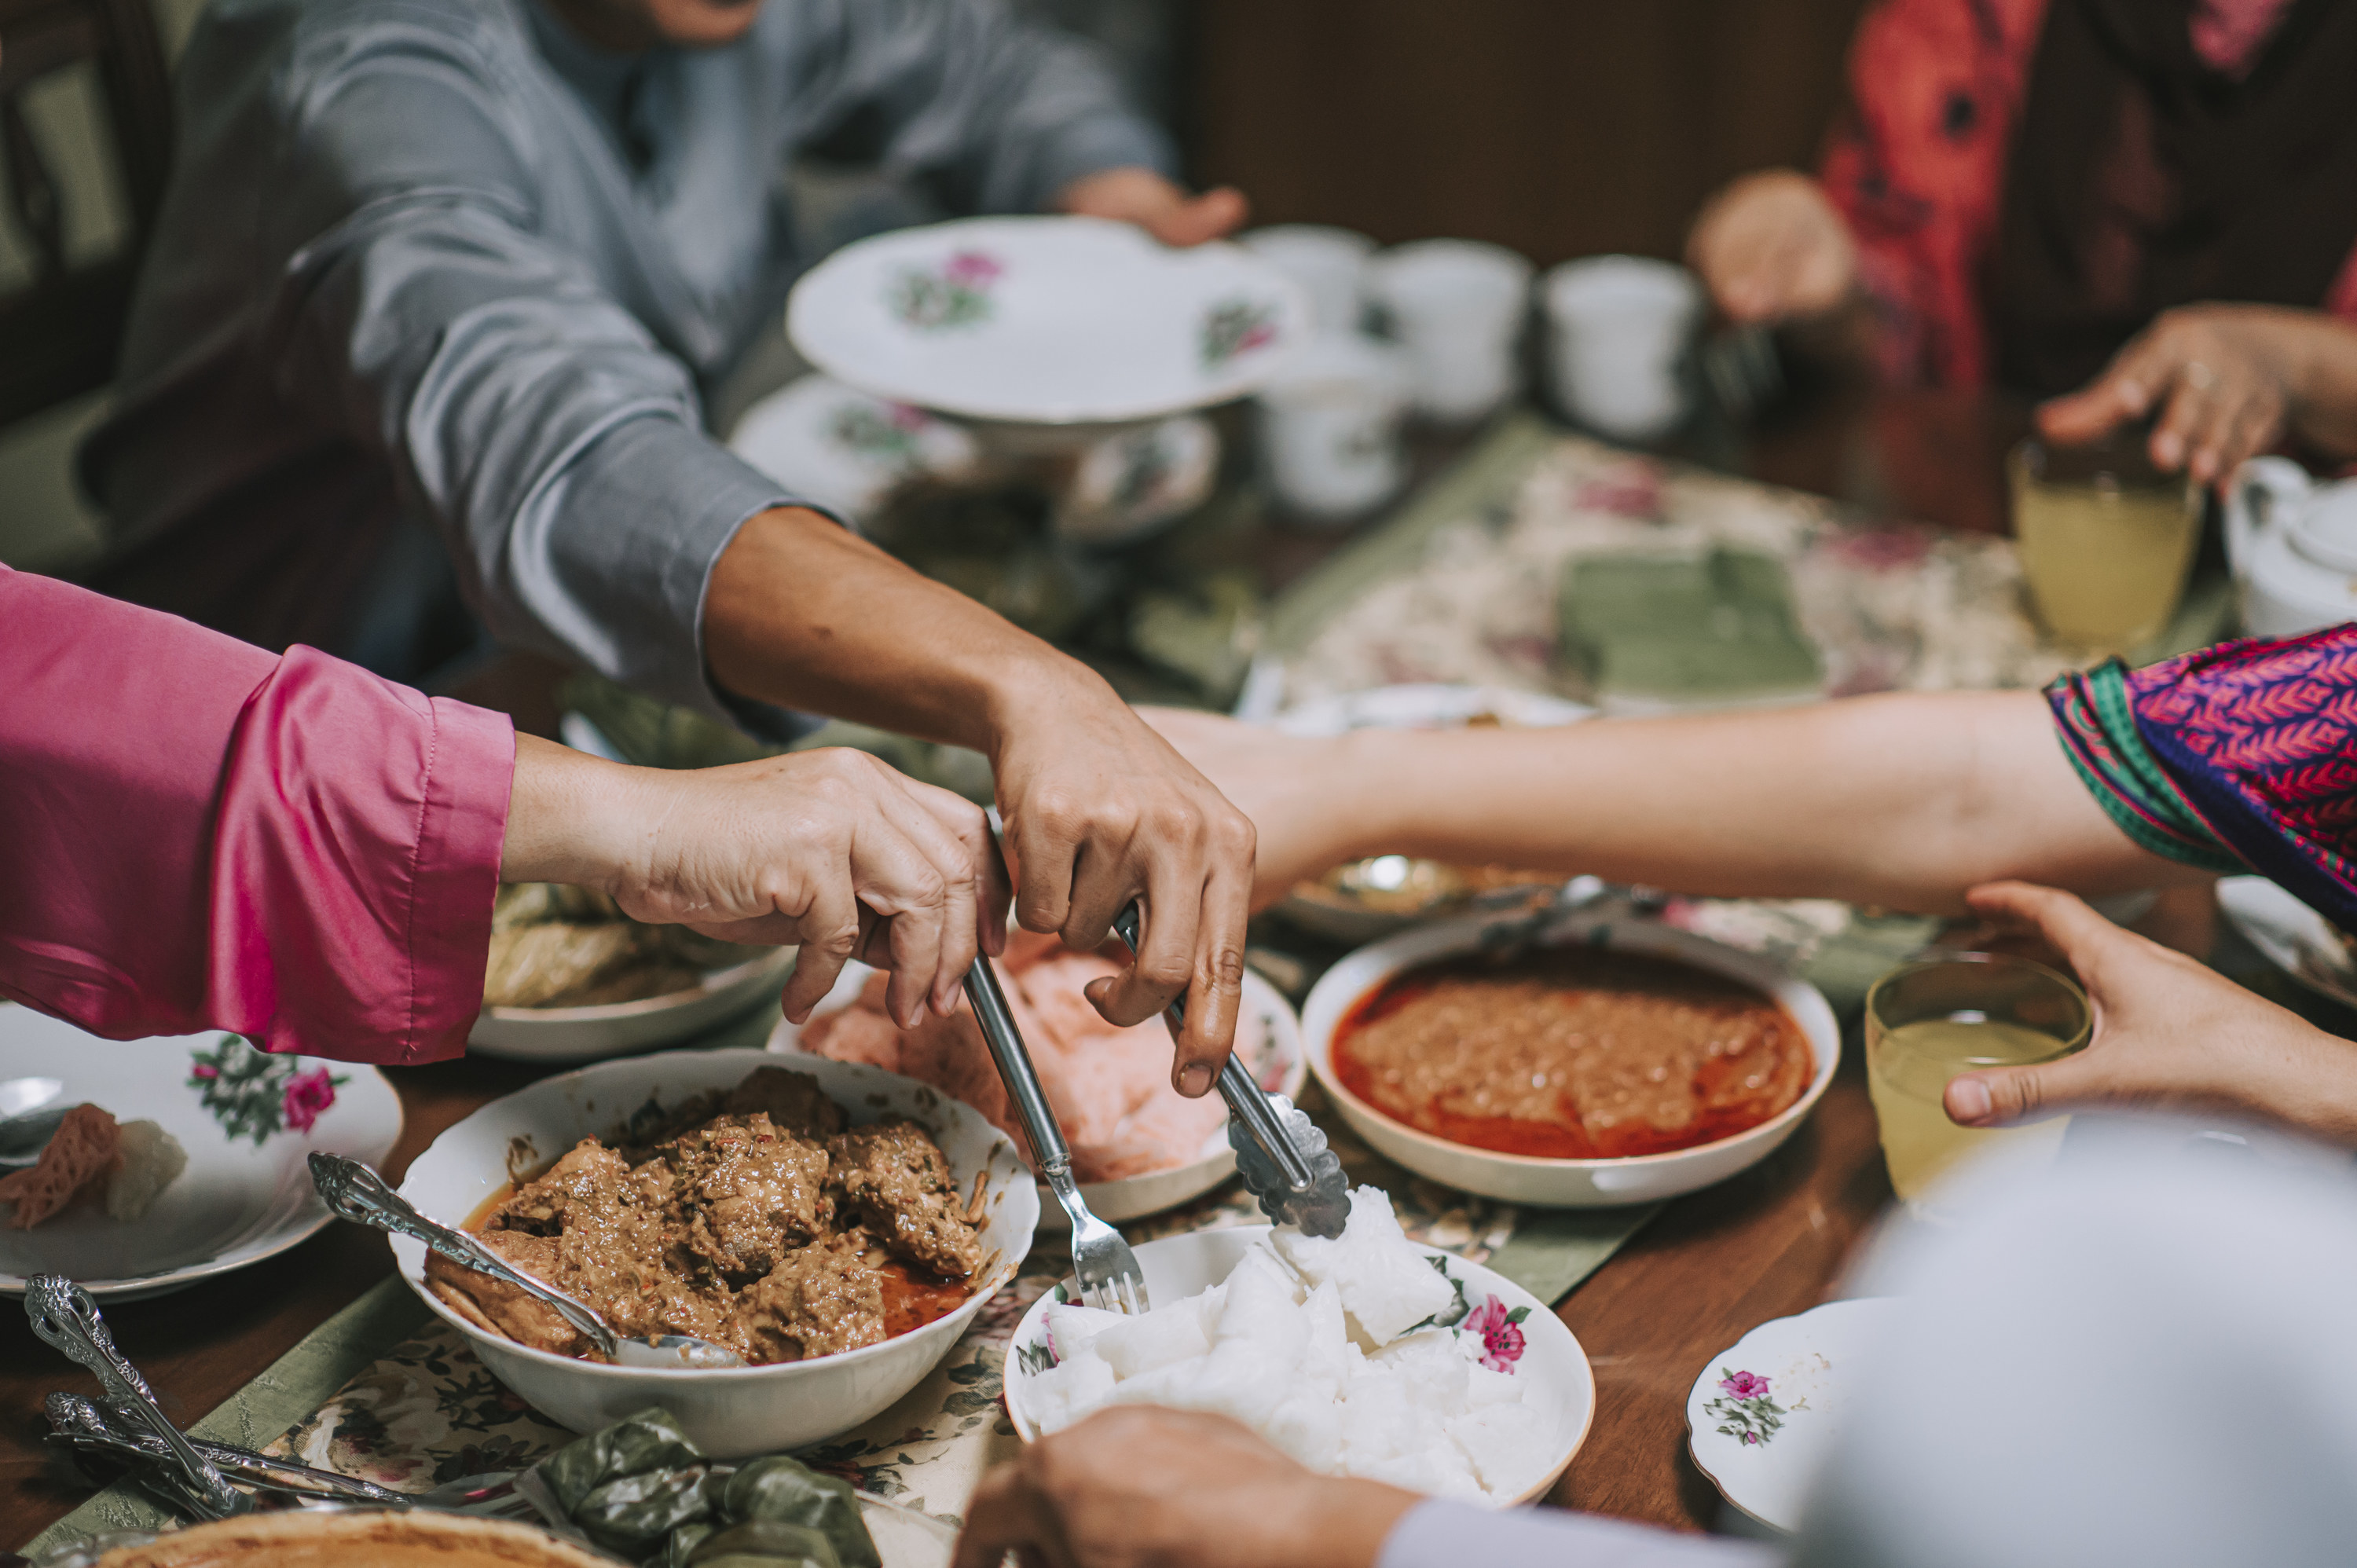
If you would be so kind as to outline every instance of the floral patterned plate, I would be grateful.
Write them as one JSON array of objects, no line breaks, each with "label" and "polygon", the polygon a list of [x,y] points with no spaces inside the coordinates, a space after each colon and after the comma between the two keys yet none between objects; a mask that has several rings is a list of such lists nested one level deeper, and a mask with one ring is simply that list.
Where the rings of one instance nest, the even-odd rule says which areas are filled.
[{"label": "floral patterned plate", "polygon": [[823,374],[802,376],[745,411],[729,437],[730,450],[791,492],[863,523],[895,486],[918,477],[953,477],[972,470],[980,456],[971,434],[911,407],[875,398]]},{"label": "floral patterned plate", "polygon": [[1686,1413],[1694,1461],[1733,1507],[1759,1522],[1788,1533],[1797,1529],[1813,1484],[1826,1455],[1851,1369],[1861,1351],[1869,1348],[1892,1302],[1887,1297],[1830,1302],[1811,1311],[1762,1324],[1708,1362],[1689,1394]]},{"label": "floral patterned plate", "polygon": [[330,1219],[312,1188],[306,1156],[317,1148],[373,1164],[382,1162],[399,1139],[404,1119],[391,1084],[372,1067],[258,1053],[236,1036],[215,1034],[120,1042],[102,1039],[21,1005],[0,1004],[0,1087],[38,1079],[56,1081],[47,1104],[97,1103],[123,1122],[152,1120],[178,1142],[188,1165],[135,1221],[112,1221],[96,1199],[85,1197],[30,1232],[0,1225],[0,1294],[21,1294],[29,1276],[51,1272],[73,1278],[102,1301],[123,1301],[162,1294],[276,1254],[309,1237]]},{"label": "floral patterned plate", "polygon": [[1255,392],[1309,333],[1308,306],[1301,289],[1265,260],[1226,242],[1173,250],[1128,224],[1081,217],[981,218],[898,231],[845,246],[799,280],[789,301],[786,329],[795,347],[820,370],[872,395],[963,418],[1017,426],[1108,425],[1162,419]]}]

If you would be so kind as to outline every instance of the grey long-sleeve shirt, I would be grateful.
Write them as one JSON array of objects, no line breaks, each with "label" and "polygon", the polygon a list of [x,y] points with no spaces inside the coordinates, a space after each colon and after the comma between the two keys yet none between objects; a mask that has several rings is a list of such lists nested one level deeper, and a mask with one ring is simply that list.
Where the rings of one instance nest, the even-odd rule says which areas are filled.
[{"label": "grey long-sleeve shirt", "polygon": [[703,670],[700,616],[709,568],[746,518],[789,499],[705,434],[700,399],[775,315],[800,266],[782,177],[798,152],[873,162],[968,210],[1036,210],[1072,178],[1110,166],[1168,164],[1163,139],[1120,104],[1108,70],[1080,43],[1015,21],[996,0],[769,0],[748,37],[724,48],[616,57],[590,49],[530,0],[212,0],[180,64],[178,161],[133,313],[116,413],[85,448],[84,476],[113,518],[121,564],[99,582],[263,640],[345,641],[370,564],[406,528],[428,525],[448,550],[465,599],[500,641],[565,655],[668,700],[719,712]]}]

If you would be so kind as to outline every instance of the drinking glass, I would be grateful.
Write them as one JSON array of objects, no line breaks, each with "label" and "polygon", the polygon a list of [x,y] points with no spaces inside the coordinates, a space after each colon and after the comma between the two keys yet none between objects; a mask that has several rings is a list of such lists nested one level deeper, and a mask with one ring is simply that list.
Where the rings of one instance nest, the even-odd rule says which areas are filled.
[{"label": "drinking glass", "polygon": [[2151,467],[2136,433],[2104,443],[2079,447],[2053,446],[2034,439],[2018,444],[2008,458],[2015,530],[2026,585],[2040,618],[2060,642],[2091,652],[2127,652],[2150,640],[2166,627],[2182,594],[2199,535],[2200,490],[2181,476],[2164,475]]},{"label": "drinking glass", "polygon": [[1922,1197],[1946,1169],[1979,1150],[2007,1147],[2054,1150],[2069,1121],[2061,1115],[2018,1127],[1976,1130],[1949,1121],[1942,1101],[1948,1081],[1961,1073],[1983,1068],[2028,1066],[2061,1058],[2086,1047],[2093,1015],[2084,993],[2070,979],[2040,964],[2007,955],[1960,954],[1904,964],[1881,977],[1867,994],[1866,1010],[1867,1078],[1890,1179],[1900,1197],[1920,1212],[1937,1212]]}]

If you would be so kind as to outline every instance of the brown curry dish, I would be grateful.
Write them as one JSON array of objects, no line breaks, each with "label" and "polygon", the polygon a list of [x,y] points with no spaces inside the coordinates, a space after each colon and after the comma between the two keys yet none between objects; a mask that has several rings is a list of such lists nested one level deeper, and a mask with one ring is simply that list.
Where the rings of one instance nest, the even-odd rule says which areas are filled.
[{"label": "brown curry dish", "polygon": [[1501,959],[1471,957],[1426,964],[1398,974],[1359,1003],[1335,1030],[1331,1063],[1341,1086],[1382,1113],[1418,1131],[1458,1144],[1517,1155],[1571,1160],[1666,1154],[1729,1137],[1773,1119],[1802,1098],[1817,1069],[1806,1034],[1773,998],[1729,977],[1672,960],[1595,948],[1566,948]]},{"label": "brown curry dish", "polygon": [[[622,1335],[688,1334],[732,1348],[754,1366],[798,1360],[869,1346],[948,1315],[970,1296],[985,1262],[976,1227],[983,1193],[962,1198],[947,1159],[922,1125],[899,1117],[856,1127],[811,1075],[762,1066],[726,1095],[703,1095],[641,1134],[645,1142],[615,1147],[588,1137],[468,1227],[511,1264],[590,1305]],[[425,1277],[439,1297],[473,1323],[535,1349],[594,1359],[587,1341],[554,1311],[510,1285],[430,1254]]]}]

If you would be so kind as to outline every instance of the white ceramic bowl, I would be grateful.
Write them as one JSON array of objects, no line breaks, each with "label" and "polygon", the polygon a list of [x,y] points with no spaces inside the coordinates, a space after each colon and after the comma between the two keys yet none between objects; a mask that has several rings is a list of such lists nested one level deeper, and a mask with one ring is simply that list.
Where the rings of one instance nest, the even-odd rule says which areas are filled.
[{"label": "white ceramic bowl", "polygon": [[505,1059],[560,1064],[583,1064],[690,1037],[747,1013],[780,993],[795,961],[795,949],[780,948],[725,969],[708,972],[696,988],[630,1002],[571,1007],[484,1007],[468,1038],[470,1050]]},{"label": "white ceramic bowl", "polygon": [[[835,1436],[874,1417],[909,1391],[949,1352],[985,1302],[1013,1277],[1030,1246],[1039,1208],[1034,1185],[1010,1141],[975,1112],[921,1084],[873,1068],[810,1058],[791,1065],[815,1077],[858,1124],[892,1113],[910,1116],[933,1133],[964,1191],[987,1175],[982,1240],[991,1262],[974,1293],[954,1313],[915,1330],[864,1348],[793,1363],[716,1370],[629,1369],[597,1364],[527,1348],[469,1324],[425,1285],[423,1243],[397,1236],[392,1242],[399,1272],[434,1313],[466,1335],[492,1375],[547,1417],[576,1432],[591,1431],[653,1404],[669,1409],[689,1436],[715,1458],[737,1457],[802,1446]],[[412,1165],[400,1191],[420,1210],[448,1224],[463,1223],[519,1169],[537,1170],[590,1134],[603,1136],[651,1101],[673,1105],[704,1090],[730,1089],[759,1067],[780,1065],[773,1054],[742,1050],[668,1053],[612,1062],[547,1079],[492,1102],[443,1133]]]},{"label": "white ceramic bowl", "polygon": [[820,370],[876,396],[975,421],[1029,426],[1111,425],[1168,417],[1255,392],[1309,333],[1309,307],[1302,290],[1274,265],[1235,244],[1219,242],[1178,250],[1160,244],[1133,225],[1091,217],[979,218],[896,231],[838,249],[795,284],[787,306],[787,331],[795,347]]},{"label": "white ceramic bowl", "polygon": [[[1526,1344],[1515,1375],[1533,1379],[1541,1395],[1534,1407],[1552,1423],[1555,1444],[1545,1458],[1545,1471],[1512,1499],[1497,1499],[1499,1506],[1530,1501],[1546,1494],[1575,1456],[1591,1426],[1597,1399],[1593,1371],[1580,1342],[1548,1305],[1504,1276],[1437,1249],[1423,1248],[1428,1255],[1443,1260],[1449,1273],[1464,1282],[1467,1297],[1478,1305],[1484,1295],[1497,1295],[1510,1310],[1520,1305],[1530,1310],[1521,1325]],[[1150,1295],[1158,1305],[1177,1302],[1223,1282],[1270,1226],[1254,1225],[1194,1231],[1140,1244],[1135,1251]],[[1005,1400],[1016,1433],[1026,1443],[1036,1441],[1040,1432],[1025,1402],[1028,1375],[1020,1350],[1045,1346],[1044,1310],[1056,1300],[1052,1292],[1034,1302],[1017,1326],[1005,1361]]]},{"label": "white ceramic bowl", "polygon": [[1359,1099],[1341,1085],[1332,1068],[1333,1032],[1361,999],[1405,969],[1480,950],[1486,932],[1507,927],[1528,929],[1527,919],[1467,918],[1408,931],[1351,953],[1326,973],[1306,1001],[1302,1027],[1311,1071],[1355,1132],[1376,1150],[1406,1168],[1450,1187],[1509,1201],[1566,1208],[1609,1207],[1673,1197],[1720,1181],[1764,1159],[1792,1134],[1829,1086],[1839,1060],[1839,1029],[1823,993],[1761,958],[1665,926],[1573,912],[1546,924],[1537,935],[1544,945],[1590,945],[1682,961],[1749,984],[1780,1003],[1807,1035],[1816,1071],[1800,1100],[1777,1116],[1744,1133],[1697,1146],[1657,1155],[1604,1159],[1560,1159],[1509,1155],[1458,1144],[1407,1127]]},{"label": "white ceramic bowl", "polygon": [[[1213,1189],[1235,1172],[1235,1159],[1224,1122],[1208,1135],[1197,1158],[1182,1165],[1105,1182],[1082,1184],[1080,1190],[1092,1213],[1114,1225],[1180,1206]],[[1297,1017],[1283,995],[1259,975],[1246,972],[1236,1046],[1264,1088],[1297,1101],[1309,1075]],[[854,961],[813,1011],[813,1018],[851,1004],[874,971]],[[1063,1234],[1070,1230],[1070,1219],[1044,1185],[1037,1187],[1041,1234]],[[804,1060],[823,1060],[802,1050],[800,1042],[802,1026],[782,1019],[770,1036],[769,1049]]]}]

